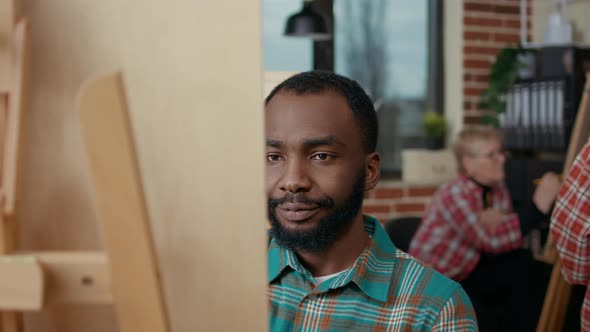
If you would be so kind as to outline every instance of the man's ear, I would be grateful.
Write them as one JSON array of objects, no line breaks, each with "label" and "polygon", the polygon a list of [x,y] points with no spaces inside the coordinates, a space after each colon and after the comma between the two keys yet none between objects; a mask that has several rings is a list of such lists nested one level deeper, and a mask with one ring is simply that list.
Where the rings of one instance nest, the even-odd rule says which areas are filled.
[{"label": "man's ear", "polygon": [[366,173],[365,178],[365,191],[372,190],[377,184],[380,178],[380,156],[376,151],[367,155],[365,164],[366,170],[365,168]]}]

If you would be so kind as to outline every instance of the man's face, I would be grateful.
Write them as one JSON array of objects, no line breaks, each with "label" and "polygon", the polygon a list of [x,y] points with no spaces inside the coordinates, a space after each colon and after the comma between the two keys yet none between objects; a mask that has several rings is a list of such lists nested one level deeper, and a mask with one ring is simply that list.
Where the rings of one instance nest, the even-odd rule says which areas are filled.
[{"label": "man's face", "polygon": [[365,189],[367,156],[364,151],[361,138],[361,132],[344,97],[332,92],[300,96],[287,92],[280,92],[266,105],[266,162],[267,166],[266,179],[266,186],[269,203],[269,216],[274,236],[280,244],[291,249],[315,252],[328,248],[359,214]]}]

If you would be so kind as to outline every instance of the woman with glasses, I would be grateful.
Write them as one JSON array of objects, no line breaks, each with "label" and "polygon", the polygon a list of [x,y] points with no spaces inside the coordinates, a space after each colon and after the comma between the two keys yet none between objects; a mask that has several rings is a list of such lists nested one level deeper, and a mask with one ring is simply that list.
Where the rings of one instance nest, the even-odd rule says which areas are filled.
[{"label": "woman with glasses", "polygon": [[546,218],[560,187],[558,176],[553,173],[546,173],[538,184],[530,205],[518,213],[513,212],[510,196],[504,181],[504,164],[506,159],[499,132],[490,128],[467,129],[461,132],[454,146],[454,151],[459,167],[459,177],[441,187],[433,196],[429,207],[411,243],[409,253],[427,263],[445,275],[461,283],[474,305],[481,331],[535,331],[539,308],[529,302],[527,294],[527,263],[530,259],[520,249],[524,235],[540,221]]}]

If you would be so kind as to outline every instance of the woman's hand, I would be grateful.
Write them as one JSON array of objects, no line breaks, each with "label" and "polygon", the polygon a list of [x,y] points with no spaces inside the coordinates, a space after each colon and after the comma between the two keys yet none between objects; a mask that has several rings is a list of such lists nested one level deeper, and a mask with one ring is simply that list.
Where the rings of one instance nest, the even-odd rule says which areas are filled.
[{"label": "woman's hand", "polygon": [[558,175],[552,172],[549,172],[544,174],[539,183],[534,193],[533,197],[533,201],[539,210],[545,214],[548,214],[551,207],[559,192],[562,185]]},{"label": "woman's hand", "polygon": [[487,208],[479,213],[479,221],[482,226],[488,231],[492,231],[503,222],[505,215],[504,213],[498,210],[491,208]]}]

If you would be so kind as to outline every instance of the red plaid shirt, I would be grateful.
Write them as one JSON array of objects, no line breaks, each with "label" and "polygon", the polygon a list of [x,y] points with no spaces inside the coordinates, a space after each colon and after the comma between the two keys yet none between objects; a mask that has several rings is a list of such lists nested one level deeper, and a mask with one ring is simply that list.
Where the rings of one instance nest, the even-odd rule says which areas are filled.
[{"label": "red plaid shirt", "polygon": [[441,187],[433,196],[429,207],[411,243],[409,253],[427,263],[443,274],[455,280],[460,281],[466,278],[475,269],[483,252],[490,253],[501,253],[510,251],[520,247],[522,240],[518,217],[513,213],[510,196],[505,185],[501,184],[492,189],[491,207],[506,212],[504,221],[500,226],[493,229],[484,227],[478,219],[478,215],[484,208],[482,199],[483,189],[464,175]]},{"label": "red plaid shirt", "polygon": [[[589,286],[590,282],[590,196],[590,143],[587,143],[575,160],[561,189],[553,212],[550,230],[561,260],[561,269],[565,280],[570,283]],[[581,325],[583,331],[590,331],[590,294],[587,290],[582,310]]]}]

